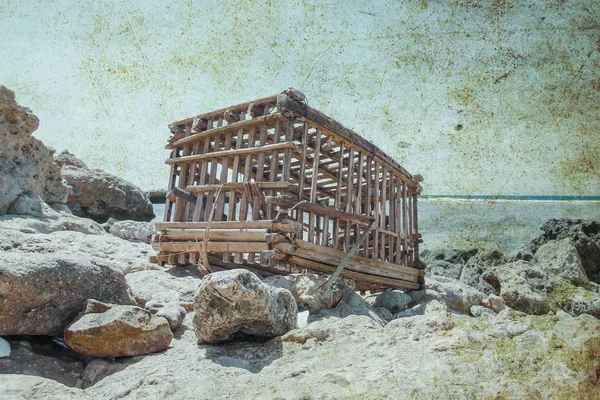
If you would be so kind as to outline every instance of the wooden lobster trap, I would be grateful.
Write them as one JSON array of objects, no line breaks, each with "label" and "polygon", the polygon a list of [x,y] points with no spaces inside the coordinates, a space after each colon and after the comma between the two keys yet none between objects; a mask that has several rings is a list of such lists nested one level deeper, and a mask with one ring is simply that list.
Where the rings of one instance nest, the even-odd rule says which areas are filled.
[{"label": "wooden lobster trap", "polygon": [[175,265],[198,264],[207,268],[245,268],[264,275],[285,274],[298,270],[308,270],[331,275],[350,250],[354,255],[346,263],[341,276],[355,280],[358,290],[374,290],[384,288],[419,289],[423,271],[419,270],[418,250],[417,197],[421,190],[419,180],[374,145],[307,104],[301,92],[291,89],[280,94],[208,113],[170,124],[172,135],[166,148],[172,152],[167,162],[171,168],[164,222],[156,224],[160,234],[155,237],[153,245],[158,252],[158,263]]}]

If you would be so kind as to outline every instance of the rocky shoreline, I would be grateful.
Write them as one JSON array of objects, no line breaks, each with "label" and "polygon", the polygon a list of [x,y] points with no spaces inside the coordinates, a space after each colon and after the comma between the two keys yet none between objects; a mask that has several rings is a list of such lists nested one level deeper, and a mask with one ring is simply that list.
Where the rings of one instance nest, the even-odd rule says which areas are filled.
[{"label": "rocky shoreline", "polygon": [[[263,278],[245,270],[216,271],[204,277],[195,266],[167,269],[148,262],[154,253],[146,239],[154,231],[152,223],[130,220],[151,218],[137,211],[130,219],[120,209],[143,210],[148,199],[139,189],[93,170],[102,179],[62,180],[52,159],[53,152],[36,141],[37,155],[22,154],[17,162],[7,157],[11,143],[24,143],[37,126],[32,113],[14,102],[14,93],[0,88],[0,130],[5,148],[0,166],[0,183],[10,182],[11,194],[0,198],[0,398],[55,399],[179,398],[188,399],[472,398],[493,399],[546,398],[597,398],[600,391],[600,222],[577,220],[549,220],[542,228],[543,234],[511,258],[494,249],[441,250],[422,253],[426,274],[423,289],[411,292],[391,291],[365,296],[357,294],[351,281],[339,280],[330,293],[319,290],[325,278],[311,274]],[[131,197],[140,199],[138,208],[120,200],[110,207],[97,182],[104,182]],[[91,170],[73,156],[63,153],[62,169]],[[49,176],[53,177],[53,196],[44,191]],[[86,211],[85,217],[73,215],[71,207]],[[27,166],[29,156],[44,168]]]}]

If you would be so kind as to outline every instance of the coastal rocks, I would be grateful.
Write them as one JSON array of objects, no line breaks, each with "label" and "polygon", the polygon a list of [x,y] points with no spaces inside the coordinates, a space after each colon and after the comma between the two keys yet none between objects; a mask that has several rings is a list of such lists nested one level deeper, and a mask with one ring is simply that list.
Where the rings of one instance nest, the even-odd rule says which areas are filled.
[{"label": "coastal rocks", "polygon": [[390,313],[395,314],[405,309],[412,300],[412,298],[407,294],[397,290],[390,290],[366,298],[365,301],[368,306],[374,309],[381,307],[388,310]]},{"label": "coastal rocks", "polygon": [[329,309],[337,305],[346,293],[354,292],[354,281],[341,278],[334,283],[330,292],[326,293],[324,287],[328,277],[320,275],[308,273],[303,274],[292,274],[284,276],[273,276],[263,279],[263,282],[272,286],[286,289],[290,291],[296,300],[298,307],[308,310],[311,314],[315,314],[324,309]]},{"label": "coastal rocks", "polygon": [[478,253],[478,249],[461,250],[459,249],[438,249],[433,251],[425,250],[420,255],[421,261],[426,264],[425,270],[428,276],[443,276],[458,280],[461,276],[464,266],[470,258],[474,256]]},{"label": "coastal rocks", "polygon": [[193,303],[194,295],[201,283],[201,278],[190,276],[174,276],[175,270],[162,271],[156,270],[148,270],[131,273],[126,276],[127,282],[131,289],[134,296],[140,305],[152,300],[156,300],[165,303],[177,302],[188,303]]},{"label": "coastal rocks", "polygon": [[232,339],[237,333],[266,338],[279,336],[294,328],[296,324],[297,306],[293,296],[288,290],[273,287],[262,282],[255,274],[243,269],[237,269],[226,271],[211,273],[203,279],[195,295],[194,304],[195,311],[194,322],[197,337],[201,342],[216,343]]},{"label": "coastal rocks", "polygon": [[187,313],[186,309],[177,302],[165,303],[155,300],[151,300],[145,304],[145,308],[151,312],[155,316],[164,318],[168,321],[171,331],[174,332],[180,327]]},{"label": "coastal rocks", "polygon": [[9,253],[20,253],[27,255],[33,253],[53,255],[61,254],[67,256],[90,262],[96,265],[119,269],[125,273],[142,270],[159,268],[149,262],[149,258],[154,252],[150,245],[138,242],[131,242],[120,239],[106,233],[99,224],[91,220],[62,213],[53,212],[57,215],[42,219],[29,217],[5,215],[0,217],[0,250]]},{"label": "coastal rocks", "polygon": [[11,252],[0,252],[0,296],[3,300],[0,304],[0,335],[38,335],[61,336],[63,330],[84,307],[87,299],[94,298],[108,302],[120,304],[135,304],[122,272],[106,265],[100,265],[89,259],[66,254],[47,254]]},{"label": "coastal rocks", "polygon": [[32,133],[38,128],[39,120],[29,109],[21,106],[15,100],[15,94],[4,86],[0,86],[0,188],[0,215],[10,212],[40,216],[41,202],[66,204],[67,196],[67,187],[61,178],[60,169],[53,161],[54,150],[48,148],[39,140],[33,137]]},{"label": "coastal rocks", "polygon": [[118,220],[127,220],[150,221],[154,218],[153,208],[146,194],[138,187],[116,176],[101,170],[88,168],[83,162],[67,151],[63,151],[55,159],[58,165],[62,166],[62,175],[68,183],[69,192],[67,204],[74,214],[83,217],[90,218],[98,222],[103,223],[112,217]]},{"label": "coastal rocks", "polygon": [[[600,294],[595,286],[590,285],[589,289],[576,286],[570,281],[565,279],[559,275],[548,274],[540,264],[520,260],[515,262],[492,268],[484,274],[483,278],[498,290],[501,296],[509,307],[526,313],[539,315],[554,311],[563,310],[575,316],[585,313],[600,318]],[[577,268],[567,268],[567,271],[577,271]],[[567,272],[568,277],[573,275]]]},{"label": "coastal rocks", "polygon": [[[367,306],[367,305],[360,295],[354,292],[350,292],[345,294],[339,303],[335,308],[328,310],[322,310],[317,316],[327,318],[331,317],[344,318],[354,315],[360,315],[369,317],[378,324],[382,326],[386,324],[384,318]],[[387,316],[384,313],[383,317]]]},{"label": "coastal rocks", "polygon": [[550,241],[558,241],[566,238],[570,238],[580,257],[583,268],[588,278],[595,283],[600,283],[600,221],[561,219],[551,219],[544,224],[541,229],[544,233],[532,241],[517,253],[517,259],[521,259],[527,261],[531,260],[541,246]]},{"label": "coastal rocks", "polygon": [[65,329],[64,334],[65,341],[76,353],[97,357],[112,357],[133,356],[162,351],[168,348],[173,336],[166,318],[153,316],[149,311],[138,307],[107,304],[98,304],[94,300],[90,300],[85,314],[75,322]]},{"label": "coastal rocks", "polygon": [[50,399],[73,400],[91,400],[92,398],[85,394],[83,390],[66,386],[54,380],[36,376],[31,376],[28,374],[0,374],[0,391],[6,399]]},{"label": "coastal rocks", "polygon": [[483,280],[481,277],[485,271],[492,267],[504,264],[509,261],[500,250],[490,249],[481,250],[468,260],[462,269],[460,276],[457,280],[476,289],[485,294],[496,294],[493,287]]},{"label": "coastal rocks", "polygon": [[109,233],[114,236],[127,240],[137,240],[149,243],[149,237],[153,234],[157,232],[153,222],[134,221],[127,220],[125,221],[115,221],[109,229]]},{"label": "coastal rocks", "polygon": [[563,278],[578,286],[587,285],[589,281],[583,268],[581,260],[576,248],[569,237],[558,241],[551,241],[539,247],[531,262],[539,265],[542,270],[550,277]]},{"label": "coastal rocks", "polygon": [[412,303],[423,303],[432,300],[437,300],[445,303],[452,309],[460,313],[469,314],[470,308],[474,305],[482,305],[482,302],[487,296],[479,291],[454,279],[440,276],[426,277],[424,287],[419,291],[409,292],[408,294],[412,299]]}]

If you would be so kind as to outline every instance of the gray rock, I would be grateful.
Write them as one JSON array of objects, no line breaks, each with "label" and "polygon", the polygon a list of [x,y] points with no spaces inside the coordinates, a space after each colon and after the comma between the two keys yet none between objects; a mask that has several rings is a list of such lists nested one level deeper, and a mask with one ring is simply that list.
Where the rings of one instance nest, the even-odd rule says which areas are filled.
[{"label": "gray rock", "polygon": [[462,270],[458,280],[463,283],[472,287],[480,291],[485,294],[495,293],[494,288],[482,279],[482,276],[485,272],[489,268],[507,263],[508,261],[504,254],[498,250],[487,249],[485,250],[481,250],[467,261]]},{"label": "gray rock", "polygon": [[80,387],[84,389],[92,386],[98,382],[102,379],[108,376],[125,368],[126,367],[114,362],[110,362],[104,359],[97,358],[90,361],[86,366],[81,376],[81,383]]},{"label": "gray rock", "polygon": [[94,263],[95,265],[118,269],[126,273],[134,271],[160,268],[156,265],[149,263],[150,255],[155,254],[150,245],[142,243],[122,240],[106,233],[99,224],[91,220],[61,213],[55,213],[47,218],[39,218],[9,215],[0,216],[0,251],[11,253],[21,253],[28,257],[31,253],[68,256]]},{"label": "gray rock", "polygon": [[168,347],[173,337],[168,321],[161,317],[154,316],[147,310],[134,306],[128,306],[107,304],[100,307],[93,304],[88,308],[89,311],[64,330],[64,341],[77,353],[100,358],[112,357],[133,356],[162,351]]},{"label": "gray rock", "polygon": [[396,290],[389,290],[384,292],[376,294],[377,295],[370,296],[365,299],[366,304],[372,308],[382,307],[388,310],[391,314],[395,314],[405,309],[412,299],[409,295],[403,292]]},{"label": "gray rock", "polygon": [[388,322],[394,319],[394,315],[386,308],[382,307],[374,307],[376,308],[371,307],[372,309],[376,314],[378,316],[383,320]]},{"label": "gray rock", "polygon": [[533,258],[532,262],[536,264],[547,274],[551,277],[563,278],[578,286],[587,285],[589,281],[584,270],[578,253],[570,238],[566,238],[558,241],[551,241],[539,247]]},{"label": "gray rock", "polygon": [[482,301],[486,296],[479,291],[469,286],[454,279],[444,277],[435,276],[431,277],[426,277],[424,286],[421,290],[407,293],[412,299],[412,303],[420,303],[427,302],[431,300],[436,300],[444,302],[452,309],[460,313],[469,314],[471,306],[476,305],[482,305]]},{"label": "gray rock", "polygon": [[600,294],[595,291],[573,285],[573,283],[559,276],[549,274],[538,264],[521,260],[490,269],[483,278],[498,289],[507,306],[519,311],[529,314],[541,315],[553,311],[564,310],[575,316],[585,313],[598,317],[600,313]]},{"label": "gray rock", "polygon": [[470,313],[475,317],[480,317],[485,314],[494,315],[497,313],[487,307],[475,305],[470,308]]},{"label": "gray rock", "polygon": [[83,162],[67,151],[63,151],[55,159],[58,165],[62,166],[62,175],[68,184],[68,206],[75,215],[92,219],[98,222],[103,223],[111,217],[120,220],[151,221],[154,217],[153,207],[146,194],[140,188],[125,180],[101,170],[88,168]]},{"label": "gray rock", "polygon": [[0,215],[7,214],[10,208],[12,213],[25,213],[31,215],[40,215],[39,204],[35,204],[38,199],[50,203],[66,203],[67,197],[67,188],[60,174],[60,169],[53,161],[54,150],[48,148],[39,140],[33,137],[32,133],[38,128],[39,120],[29,109],[21,106],[15,100],[15,94],[5,87],[0,85],[0,189]]},{"label": "gray rock", "polygon": [[86,394],[80,388],[69,387],[54,380],[41,377],[21,374],[0,374],[0,388],[5,399],[50,399],[73,400],[90,400],[93,398]]},{"label": "gray rock", "polygon": [[478,249],[460,250],[462,249],[437,249],[432,251],[427,250],[422,252],[420,256],[421,261],[426,265],[425,270],[429,276],[443,276],[455,279],[459,279],[465,265],[470,258],[477,254]]},{"label": "gray rock", "polygon": [[157,232],[153,222],[134,221],[127,220],[125,221],[115,221],[109,229],[110,234],[122,239],[131,240],[137,240],[149,243],[149,239],[151,235]]},{"label": "gray rock", "polygon": [[196,276],[175,276],[172,274],[177,272],[177,269],[172,269],[168,271],[151,270],[131,273],[126,276],[127,282],[131,288],[132,292],[138,303],[143,304],[151,300],[156,300],[163,303],[180,302],[192,303],[196,292],[201,283],[202,279]]},{"label": "gray rock", "polygon": [[323,310],[317,315],[320,317],[330,317],[332,316],[340,318],[345,318],[352,315],[361,315],[369,317],[382,326],[386,324],[386,321],[382,318],[370,308],[367,305],[361,296],[355,292],[351,292],[344,295],[344,296],[337,306],[333,309],[327,310]]},{"label": "gray rock", "polygon": [[0,339],[0,358],[6,357],[10,356],[11,352],[11,348],[10,345],[5,339],[1,338]]},{"label": "gray rock", "polygon": [[565,238],[570,238],[580,257],[582,265],[588,278],[593,282],[600,283],[600,221],[569,219],[552,219],[546,222],[541,228],[543,234],[531,242],[517,253],[516,258],[524,260],[532,260],[534,255],[540,247],[550,241],[561,240]]},{"label": "gray rock", "polygon": [[497,313],[503,311],[506,307],[504,299],[502,297],[492,294],[491,293],[488,297],[482,300],[482,305],[492,310]]},{"label": "gray rock", "polygon": [[326,293],[324,289],[324,285],[327,281],[328,277],[320,275],[307,273],[301,274],[292,274],[284,276],[273,276],[263,279],[264,282],[272,286],[286,289],[290,291],[296,300],[298,307],[308,310],[311,314],[315,314],[324,309],[329,309],[337,305],[342,298],[347,293],[354,292],[355,287],[353,281],[341,278],[334,283],[330,292]]},{"label": "gray rock", "polygon": [[165,318],[168,321],[171,331],[174,332],[180,327],[187,313],[186,309],[181,306],[179,302],[175,302],[165,303],[155,300],[151,300],[145,304],[145,308],[151,312],[154,315]]},{"label": "gray rock", "polygon": [[195,295],[194,302],[195,313],[194,322],[197,338],[203,342],[216,343],[231,340],[238,333],[254,336],[268,338],[282,335],[295,327],[297,314],[297,306],[294,298],[289,290],[273,287],[262,282],[256,275],[249,271],[241,269],[210,273],[203,279]]},{"label": "gray rock", "polygon": [[92,260],[65,254],[48,254],[5,252],[0,252],[0,296],[3,300],[0,304],[0,335],[38,335],[61,336],[64,329],[78,313],[84,310],[87,299],[94,298],[108,302],[120,304],[136,304],[126,283],[124,274],[119,270],[106,265],[99,265]]}]

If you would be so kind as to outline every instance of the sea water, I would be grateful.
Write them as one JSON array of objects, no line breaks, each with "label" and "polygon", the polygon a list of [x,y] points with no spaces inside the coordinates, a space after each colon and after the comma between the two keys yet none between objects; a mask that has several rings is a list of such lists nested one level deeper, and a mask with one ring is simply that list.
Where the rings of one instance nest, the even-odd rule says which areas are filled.
[{"label": "sea water", "polygon": [[424,241],[420,249],[457,248],[470,248],[474,247],[499,249],[507,254],[513,254],[543,232],[539,229],[548,219],[559,218],[600,220],[600,199],[595,198],[591,199],[529,198],[464,198],[436,197],[420,199],[418,206],[419,228]]},{"label": "sea water", "polygon": [[[507,254],[513,254],[543,232],[539,228],[548,220],[554,218],[563,218],[600,220],[600,199],[531,198],[527,197],[513,198],[489,198],[425,197],[419,199],[418,208],[419,230],[424,238],[419,250],[432,250],[442,248],[496,248]],[[162,221],[164,213],[164,204],[154,204],[155,221]]]}]

